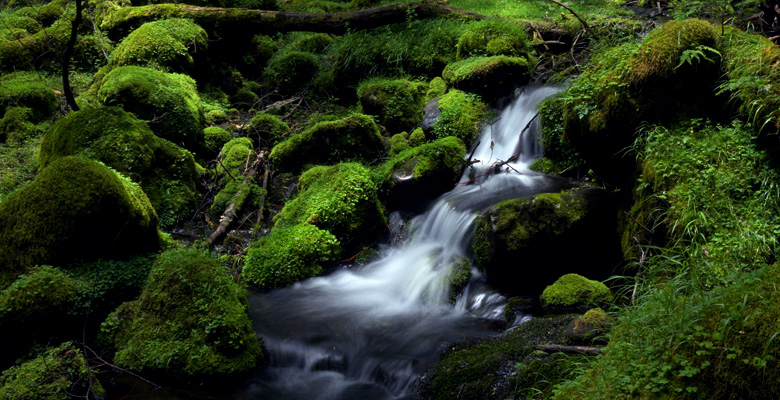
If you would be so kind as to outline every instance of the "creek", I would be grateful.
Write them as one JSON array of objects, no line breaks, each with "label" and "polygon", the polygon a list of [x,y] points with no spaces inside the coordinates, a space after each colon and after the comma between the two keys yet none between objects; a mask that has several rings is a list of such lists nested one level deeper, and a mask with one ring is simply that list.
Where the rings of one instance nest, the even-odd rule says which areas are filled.
[{"label": "creek", "polygon": [[[363,266],[339,269],[326,276],[310,279],[270,293],[249,293],[250,316],[270,355],[270,365],[247,383],[234,398],[295,400],[394,399],[413,397],[418,379],[434,361],[438,351],[448,343],[475,337],[500,334],[505,328],[503,313],[506,297],[488,287],[476,269],[472,269],[470,282],[454,303],[450,301],[449,279],[456,261],[469,257],[473,220],[478,213],[503,200],[559,190],[570,185],[567,180],[535,173],[527,167],[542,154],[536,110],[537,103],[560,89],[547,86],[531,86],[524,89],[503,111],[497,121],[485,128],[473,153],[473,160],[480,160],[467,169],[458,185],[434,201],[425,212],[407,220],[399,211],[389,216],[392,239],[378,249],[379,255],[374,261]],[[516,160],[496,168],[496,162],[509,160],[516,154]],[[514,323],[519,323],[529,316],[520,316]]]}]

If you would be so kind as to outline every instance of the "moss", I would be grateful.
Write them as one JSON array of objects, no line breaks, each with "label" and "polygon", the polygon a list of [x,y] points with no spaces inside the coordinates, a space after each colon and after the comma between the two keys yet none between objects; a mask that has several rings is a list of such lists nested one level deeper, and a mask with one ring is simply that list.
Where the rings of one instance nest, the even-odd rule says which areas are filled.
[{"label": "moss", "polygon": [[[251,206],[255,211],[259,206],[260,200],[264,192],[262,188],[254,183],[250,183],[246,185],[242,185],[240,181],[230,181],[217,193],[209,210],[209,214],[213,220],[218,220],[231,203],[235,203],[235,209],[236,213],[240,213],[246,206]],[[236,197],[237,192],[243,188],[242,196]]]},{"label": "moss", "polygon": [[219,376],[251,370],[259,364],[262,356],[260,346],[246,314],[245,290],[233,281],[227,269],[213,258],[197,249],[173,249],[161,254],[155,263],[143,291],[137,300],[123,304],[107,318],[101,327],[102,340],[113,345],[117,349],[114,358],[116,364],[132,370],[196,376]]},{"label": "moss", "polygon": [[214,124],[221,124],[227,122],[229,118],[226,112],[218,109],[208,111],[205,115],[205,119],[207,123]]},{"label": "moss", "polygon": [[257,135],[262,143],[265,143],[269,145],[274,145],[281,141],[290,131],[290,127],[277,116],[265,113],[257,113],[251,120],[246,129],[250,136]]},{"label": "moss", "polygon": [[204,129],[204,148],[212,154],[217,154],[223,147],[223,146],[233,138],[232,134],[221,127],[214,126],[212,127],[208,127]]},{"label": "moss", "polygon": [[565,335],[566,335],[565,343],[577,345],[577,344],[592,345],[594,342],[604,344],[606,341],[605,335],[614,323],[614,318],[609,315],[601,308],[594,308],[589,310],[579,317],[572,321],[566,329]]},{"label": "moss", "polygon": [[295,198],[287,203],[282,211],[274,217],[275,227],[280,228],[303,224],[311,224],[334,235],[347,253],[360,251],[362,246],[376,241],[384,230],[386,221],[369,169],[357,163],[343,163],[333,166],[322,166],[314,167],[302,174],[298,186],[299,193]]},{"label": "moss", "polygon": [[78,157],[65,157],[53,162],[39,174],[33,182],[9,195],[0,205],[0,264],[4,265],[3,276],[13,277],[33,266],[44,264],[64,264],[78,259],[115,258],[155,250],[159,245],[157,230],[157,217],[147,197],[139,187],[98,162]]},{"label": "moss", "polygon": [[450,267],[450,272],[446,275],[450,290],[450,303],[454,304],[461,295],[469,282],[471,275],[471,264],[467,258],[461,257],[454,262]]},{"label": "moss", "polygon": [[427,139],[421,127],[420,127],[411,132],[408,138],[408,145],[411,147],[417,147],[423,145],[427,140]]},{"label": "moss", "polygon": [[541,300],[543,304],[549,307],[560,308],[585,307],[609,303],[613,298],[611,292],[603,283],[587,279],[577,274],[566,274],[558,279],[555,283],[545,288],[541,296]]},{"label": "moss", "polygon": [[392,157],[393,156],[409,148],[408,139],[408,132],[403,132],[392,136],[389,141],[391,147],[388,155]]},{"label": "moss", "polygon": [[58,106],[58,102],[52,90],[45,83],[41,82],[37,75],[33,73],[21,72],[0,77],[0,115],[4,115],[8,107],[25,107],[30,108],[33,112],[33,122],[37,122],[41,120],[50,118],[56,110]]},{"label": "moss", "polygon": [[358,87],[358,96],[363,113],[379,117],[377,121],[392,133],[411,130],[421,123],[421,111],[425,104],[425,94],[427,87],[426,83],[410,81],[405,79],[397,79],[375,78],[361,83]]},{"label": "moss", "polygon": [[102,398],[105,393],[97,377],[90,369],[84,356],[72,342],[66,342],[59,346],[48,349],[37,357],[18,366],[14,366],[3,372],[0,378],[0,398],[19,399],[41,399],[64,400],[79,396]]},{"label": "moss", "polygon": [[306,87],[313,79],[319,69],[319,59],[313,54],[308,52],[294,51],[289,51],[277,55],[269,61],[263,72],[265,83],[269,87],[277,90],[282,93],[292,94]]},{"label": "moss", "polygon": [[433,133],[438,138],[453,136],[457,137],[466,143],[472,143],[479,131],[479,125],[487,116],[488,108],[485,104],[481,102],[478,96],[469,94],[458,90],[451,90],[440,99],[438,103],[440,114],[433,126]]},{"label": "moss", "polygon": [[429,82],[429,86],[425,96],[425,101],[426,103],[434,99],[442,97],[446,93],[447,89],[447,83],[443,78],[439,77],[435,77]]},{"label": "moss", "polygon": [[529,41],[525,29],[519,24],[513,21],[496,18],[489,18],[469,25],[468,30],[460,36],[457,46],[457,59],[465,59],[474,56],[495,55],[516,56],[526,56],[530,50]]},{"label": "moss", "polygon": [[0,120],[0,142],[21,143],[28,139],[38,136],[42,132],[36,125],[30,122],[33,118],[33,113],[32,109],[25,107],[11,107],[6,109],[5,115]]},{"label": "moss", "polygon": [[449,87],[477,94],[486,99],[496,100],[501,97],[511,95],[513,88],[527,84],[531,74],[531,66],[525,58],[521,57],[493,56],[489,57],[478,56],[465,59],[449,64],[441,74]]},{"label": "moss", "polygon": [[563,97],[566,93],[561,93],[545,100],[538,107],[541,126],[542,146],[544,150],[544,157],[530,166],[530,168],[544,173],[559,175],[566,172],[572,176],[583,176],[588,169],[579,153],[565,133],[563,121],[563,116],[565,104]]},{"label": "moss", "polygon": [[283,287],[298,281],[321,274],[325,268],[338,259],[341,253],[339,243],[335,236],[326,231],[309,224],[300,224],[285,228],[276,228],[268,235],[253,243],[247,254],[241,277],[265,290]]},{"label": "moss", "polygon": [[120,43],[112,54],[108,63],[109,68],[128,65],[134,65],[154,68],[163,70],[167,72],[187,72],[191,70],[194,64],[193,56],[200,52],[205,53],[208,47],[208,39],[206,31],[191,20],[174,18],[146,23],[132,32]]},{"label": "moss", "polygon": [[80,287],[76,282],[63,272],[51,266],[41,266],[30,269],[27,273],[22,275],[7,288],[0,292],[0,328],[25,330],[35,326],[41,328],[54,324],[70,311],[74,306]]},{"label": "moss", "polygon": [[252,39],[252,49],[248,57],[244,57],[246,62],[251,65],[264,66],[273,56],[277,49],[277,45],[273,38],[266,35],[259,34],[254,36]]},{"label": "moss", "polygon": [[100,161],[139,183],[157,211],[162,226],[169,227],[179,221],[190,217],[200,198],[196,185],[199,174],[192,154],[165,140],[155,136],[145,123],[117,107],[102,107],[74,112],[57,122],[45,135],[41,145],[39,156],[40,164],[45,167],[55,160],[65,156],[76,155]]},{"label": "moss", "polygon": [[204,117],[202,104],[196,88],[195,80],[185,75],[166,73],[147,68],[134,66],[121,66],[113,69],[99,82],[95,85],[97,98],[103,105],[115,105],[135,114],[139,118],[149,120],[151,129],[159,136],[192,151],[197,151],[202,141]]},{"label": "moss", "polygon": [[295,39],[290,45],[291,48],[297,51],[314,53],[315,54],[322,54],[335,40],[330,36],[323,33],[298,33],[300,36]]},{"label": "moss", "polygon": [[313,127],[288,139],[274,147],[269,157],[273,165],[284,171],[297,172],[301,170],[305,164],[334,164],[341,161],[354,160],[373,161],[381,155],[384,149],[377,125],[370,117],[362,114],[354,114],[348,117],[333,122],[320,122]]},{"label": "moss", "polygon": [[258,102],[259,98],[253,91],[245,88],[241,88],[236,93],[231,96],[231,106],[235,108],[242,109],[250,109],[254,107]]},{"label": "moss", "polygon": [[374,171],[374,179],[379,187],[381,195],[389,208],[393,208],[426,198],[432,198],[450,189],[459,178],[464,165],[463,158],[467,150],[461,140],[455,137],[447,137],[403,151],[386,161]]},{"label": "moss", "polygon": [[244,137],[241,137],[232,139],[223,146],[221,153],[221,165],[217,165],[217,172],[222,173],[226,169],[228,174],[234,179],[239,179],[246,167],[253,161],[252,156],[254,153],[254,144],[251,139]]}]

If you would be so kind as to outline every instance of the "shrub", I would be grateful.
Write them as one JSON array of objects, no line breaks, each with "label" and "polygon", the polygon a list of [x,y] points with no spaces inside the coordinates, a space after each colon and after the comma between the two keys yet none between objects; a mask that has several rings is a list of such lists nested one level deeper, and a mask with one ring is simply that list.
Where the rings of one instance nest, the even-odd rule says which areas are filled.
[{"label": "shrub", "polygon": [[253,243],[247,254],[242,272],[242,277],[266,290],[283,287],[298,281],[321,274],[325,267],[337,260],[342,252],[339,243],[335,236],[326,231],[309,224],[300,224],[285,228],[274,228],[270,234]]},{"label": "shrub", "polygon": [[358,97],[364,114],[376,116],[379,123],[384,126],[391,133],[411,130],[420,124],[422,119],[422,110],[425,104],[424,99],[427,88],[426,83],[399,79],[376,78],[361,83],[358,87]]},{"label": "shrub", "polygon": [[555,283],[545,288],[541,296],[541,300],[543,304],[549,307],[560,308],[585,307],[591,307],[611,302],[613,298],[611,292],[603,283],[587,279],[577,274],[566,274],[558,279]]},{"label": "shrub", "polygon": [[196,376],[220,376],[249,370],[255,367],[262,356],[260,346],[246,314],[245,290],[233,281],[227,269],[207,254],[195,249],[174,249],[165,252],[159,256],[153,267],[143,291],[137,300],[123,304],[107,318],[101,327],[102,340],[113,345],[117,350],[114,358],[117,365],[135,370]]}]

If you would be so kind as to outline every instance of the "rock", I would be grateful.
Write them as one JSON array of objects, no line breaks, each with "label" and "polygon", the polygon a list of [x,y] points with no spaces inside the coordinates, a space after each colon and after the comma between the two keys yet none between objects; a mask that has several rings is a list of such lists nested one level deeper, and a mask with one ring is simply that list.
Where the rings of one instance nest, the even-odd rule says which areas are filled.
[{"label": "rock", "polygon": [[433,128],[434,124],[437,120],[439,118],[440,112],[438,105],[440,98],[436,98],[431,100],[424,106],[423,111],[423,115],[422,126],[423,132],[427,135],[431,135]]},{"label": "rock", "polygon": [[601,308],[595,308],[588,311],[583,315],[571,321],[564,332],[565,342],[572,345],[591,345],[595,343],[605,344],[607,340],[603,336],[611,327],[614,322],[613,318],[605,313]]},{"label": "rock", "polygon": [[477,94],[487,101],[494,102],[501,98],[512,94],[514,88],[527,84],[531,73],[531,67],[526,59],[522,57],[493,56],[488,57],[477,56],[449,64],[444,70],[442,76],[449,86],[456,89]]},{"label": "rock", "polygon": [[612,270],[621,262],[622,258],[617,230],[617,208],[613,194],[603,189],[588,188],[566,193],[546,193],[502,202],[490,208],[476,219],[473,246],[477,268],[485,272],[488,283],[511,294],[522,295],[539,295],[542,289],[566,273],[581,273],[599,279],[605,279],[612,275]]},{"label": "rock", "polygon": [[410,81],[405,79],[396,79],[376,78],[361,83],[358,87],[358,96],[363,113],[377,117],[378,122],[382,125],[391,133],[396,133],[404,131],[410,131],[420,124],[420,111],[425,105],[424,100],[428,84],[421,82]]},{"label": "rock", "polygon": [[11,107],[26,107],[32,110],[33,118],[31,122],[36,122],[50,118],[57,108],[58,102],[51,88],[47,87],[34,72],[19,72],[0,77],[0,118],[4,115],[7,109]]},{"label": "rock", "polygon": [[451,90],[439,99],[437,105],[439,112],[438,117],[433,124],[432,134],[427,137],[442,138],[452,136],[458,137],[465,143],[472,143],[476,137],[480,130],[480,124],[485,121],[488,116],[489,107],[482,102],[479,96],[461,91],[457,90]]},{"label": "rock", "polygon": [[540,298],[544,308],[555,310],[566,310],[597,306],[606,304],[611,302],[613,297],[609,289],[603,283],[589,279],[577,274],[570,273],[562,276],[554,283],[545,288]]}]

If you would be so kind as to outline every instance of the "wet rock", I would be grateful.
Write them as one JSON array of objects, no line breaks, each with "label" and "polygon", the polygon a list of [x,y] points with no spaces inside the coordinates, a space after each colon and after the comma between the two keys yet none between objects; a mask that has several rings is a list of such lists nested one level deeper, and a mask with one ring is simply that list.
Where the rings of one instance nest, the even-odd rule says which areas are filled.
[{"label": "wet rock", "polygon": [[565,342],[572,345],[590,345],[596,343],[606,343],[606,339],[603,335],[609,330],[614,322],[613,318],[605,313],[601,308],[596,308],[588,311],[583,315],[571,321],[564,332]]},{"label": "wet rock", "polygon": [[442,76],[447,83],[449,87],[477,94],[487,101],[492,102],[504,96],[511,94],[514,88],[528,83],[531,72],[531,67],[527,60],[523,57],[493,56],[495,57],[472,57],[449,64],[444,70]]},{"label": "wet rock", "polygon": [[423,109],[423,114],[422,127],[423,131],[426,135],[430,135],[432,132],[434,123],[436,122],[440,115],[440,111],[438,105],[440,98],[435,98],[427,103]]}]

